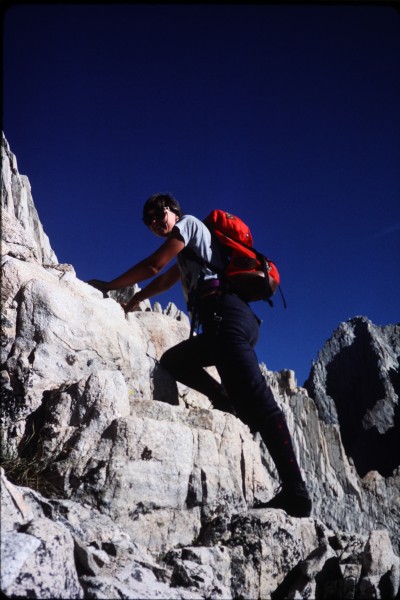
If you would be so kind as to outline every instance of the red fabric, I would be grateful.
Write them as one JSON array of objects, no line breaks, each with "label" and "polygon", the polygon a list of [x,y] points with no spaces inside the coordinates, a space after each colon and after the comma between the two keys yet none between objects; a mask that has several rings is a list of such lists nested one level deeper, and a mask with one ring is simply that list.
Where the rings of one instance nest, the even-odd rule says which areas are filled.
[{"label": "red fabric", "polygon": [[[206,218],[204,222],[214,233],[221,244],[227,246],[232,249],[231,259],[226,271],[226,276],[233,275],[245,272],[254,272],[262,270],[262,265],[260,261],[256,259],[256,252],[250,248],[253,246],[253,238],[249,227],[238,217],[220,209],[214,209]],[[269,275],[279,284],[280,278],[276,265],[270,261],[267,261],[270,267]],[[242,244],[250,247],[245,248]]]},{"label": "red fabric", "polygon": [[[250,229],[242,220],[235,216],[219,209],[215,209],[207,217],[204,222],[208,227],[214,231],[221,243],[235,249],[241,249],[240,244],[236,244],[234,240],[236,240],[248,246],[253,246],[253,238]],[[233,237],[233,240],[227,239],[225,236]],[[243,247],[243,251],[247,251]]]}]

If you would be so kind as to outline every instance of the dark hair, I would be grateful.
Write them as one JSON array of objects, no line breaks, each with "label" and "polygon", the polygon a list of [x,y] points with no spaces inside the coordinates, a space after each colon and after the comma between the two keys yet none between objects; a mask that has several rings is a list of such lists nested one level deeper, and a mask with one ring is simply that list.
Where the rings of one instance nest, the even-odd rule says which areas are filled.
[{"label": "dark hair", "polygon": [[178,201],[173,197],[171,193],[167,192],[163,193],[157,193],[152,195],[145,203],[143,209],[143,220],[146,216],[149,211],[158,211],[163,210],[166,206],[173,212],[181,218],[183,216],[183,212]]}]

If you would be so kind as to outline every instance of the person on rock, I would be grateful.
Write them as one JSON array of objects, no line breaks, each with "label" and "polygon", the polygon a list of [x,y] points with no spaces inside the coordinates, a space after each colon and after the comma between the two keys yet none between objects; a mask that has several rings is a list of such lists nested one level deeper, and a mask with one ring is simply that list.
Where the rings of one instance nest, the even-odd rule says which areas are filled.
[{"label": "person on rock", "polygon": [[[123,307],[126,312],[135,310],[140,302],[166,291],[180,280],[189,311],[193,311],[194,301],[201,332],[167,350],[160,359],[160,363],[176,380],[208,397],[215,408],[235,413],[250,429],[252,433],[259,432],[275,464],[281,483],[281,489],[268,503],[258,503],[257,508],[276,508],[285,510],[290,516],[305,517],[310,516],[312,504],[298,464],[285,418],[262,374],[254,348],[258,339],[260,322],[247,303],[229,289],[219,275],[193,259],[193,253],[215,266],[223,268],[223,256],[205,224],[195,216],[185,215],[176,199],[170,193],[158,193],[147,199],[143,209],[143,222],[153,234],[166,240],[153,254],[136,264],[126,272],[109,282],[92,279],[87,283],[104,292],[123,288],[157,276],[145,287],[136,293]],[[221,385],[203,367],[215,366],[220,377]],[[158,275],[171,261],[175,261],[164,273]]]}]

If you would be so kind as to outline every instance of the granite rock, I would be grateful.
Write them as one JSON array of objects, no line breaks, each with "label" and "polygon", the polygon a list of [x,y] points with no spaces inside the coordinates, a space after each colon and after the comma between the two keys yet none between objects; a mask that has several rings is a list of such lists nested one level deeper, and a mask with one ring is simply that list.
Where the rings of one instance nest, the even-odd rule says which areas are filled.
[{"label": "granite rock", "polygon": [[[396,461],[384,472],[371,462],[361,470],[346,443],[343,394],[350,388],[357,399],[357,411],[349,413],[356,431],[376,429],[384,442],[392,431],[398,432],[398,328],[378,328],[362,316],[339,326],[340,334],[322,352],[304,389],[298,386],[292,369],[274,373],[261,364],[262,371],[288,421],[299,463],[313,499],[312,517],[294,520],[281,510],[253,509],[254,500],[268,501],[279,483],[270,458],[258,434],[254,435],[233,415],[212,409],[209,399],[173,381],[157,364],[164,350],[189,336],[189,319],[173,305],[142,303],[138,310],[126,316],[119,303],[137,288],[107,297],[77,278],[73,266],[58,263],[34,209],[28,179],[19,175],[15,159],[3,137],[2,318],[1,370],[2,396],[1,553],[1,589],[7,597],[73,598],[328,598],[395,598],[399,593],[400,470]],[[357,384],[366,355],[373,379]],[[28,484],[22,484],[15,475],[18,464]],[[346,385],[339,387],[341,367]]]}]

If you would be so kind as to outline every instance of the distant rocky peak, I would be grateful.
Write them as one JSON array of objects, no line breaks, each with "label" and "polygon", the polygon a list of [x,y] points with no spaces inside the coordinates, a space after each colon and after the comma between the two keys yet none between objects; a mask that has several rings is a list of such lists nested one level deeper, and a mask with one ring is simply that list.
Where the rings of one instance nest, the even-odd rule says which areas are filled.
[{"label": "distant rocky peak", "polygon": [[400,455],[400,438],[398,434],[400,423],[400,408],[399,404],[400,388],[399,366],[400,350],[400,325],[377,326],[365,317],[359,316],[340,324],[321,350],[305,385],[309,394],[316,402],[321,419],[330,424],[339,423],[343,443],[347,453],[353,460],[358,472],[362,476],[371,470],[377,470],[382,476],[390,476],[399,463]]}]

